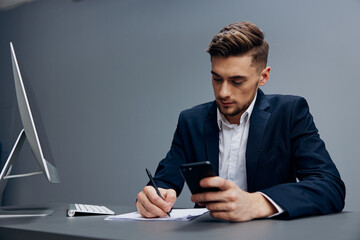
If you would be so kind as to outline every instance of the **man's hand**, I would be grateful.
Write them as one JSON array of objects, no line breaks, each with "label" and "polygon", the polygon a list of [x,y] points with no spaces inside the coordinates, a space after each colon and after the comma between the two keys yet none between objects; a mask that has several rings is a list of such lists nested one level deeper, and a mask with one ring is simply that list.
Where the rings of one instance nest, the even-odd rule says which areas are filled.
[{"label": "man's hand", "polygon": [[233,182],[219,177],[209,177],[201,180],[200,183],[201,187],[207,188],[214,187],[221,189],[217,192],[208,192],[191,195],[191,201],[197,203],[201,206],[206,206],[210,211],[210,216],[230,221],[248,221],[253,219],[271,216],[277,212],[276,208],[260,193],[249,193],[242,190]]},{"label": "man's hand", "polygon": [[167,213],[170,212],[176,200],[176,194],[175,190],[171,189],[167,189],[159,188],[159,190],[163,198],[163,199],[158,196],[157,192],[153,186],[145,186],[143,190],[137,194],[137,199],[136,206],[139,214],[146,218],[150,218],[161,217],[167,216]]}]

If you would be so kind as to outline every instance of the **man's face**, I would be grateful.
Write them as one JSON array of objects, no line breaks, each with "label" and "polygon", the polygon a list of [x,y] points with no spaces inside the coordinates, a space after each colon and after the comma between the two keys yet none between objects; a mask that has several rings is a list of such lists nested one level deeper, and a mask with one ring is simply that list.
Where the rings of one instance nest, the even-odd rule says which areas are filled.
[{"label": "man's face", "polygon": [[270,72],[270,67],[265,68],[259,72],[254,64],[252,66],[252,56],[248,55],[243,55],[239,56],[231,56],[227,57],[217,56],[212,56],[212,83],[217,105],[220,111],[231,124],[239,124],[242,113],[244,113],[251,103],[256,94],[258,87],[266,84],[268,80]]}]

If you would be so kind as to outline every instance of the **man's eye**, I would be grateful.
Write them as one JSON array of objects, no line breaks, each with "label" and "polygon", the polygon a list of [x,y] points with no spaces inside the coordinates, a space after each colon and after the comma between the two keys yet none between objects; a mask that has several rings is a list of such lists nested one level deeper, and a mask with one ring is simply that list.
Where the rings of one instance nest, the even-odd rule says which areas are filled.
[{"label": "man's eye", "polygon": [[234,82],[231,82],[235,85],[241,85],[243,82],[232,81]]},{"label": "man's eye", "polygon": [[223,80],[219,78],[214,78],[212,79],[216,82],[221,82]]}]

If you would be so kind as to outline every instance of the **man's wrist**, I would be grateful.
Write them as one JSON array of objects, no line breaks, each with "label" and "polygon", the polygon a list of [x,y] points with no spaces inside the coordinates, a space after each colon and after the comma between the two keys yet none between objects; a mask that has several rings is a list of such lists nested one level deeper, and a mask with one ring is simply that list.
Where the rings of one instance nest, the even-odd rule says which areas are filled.
[{"label": "man's wrist", "polygon": [[273,204],[265,197],[260,193],[258,192],[254,192],[256,193],[252,193],[252,194],[254,198],[254,210],[253,208],[254,215],[253,219],[258,218],[263,218],[271,216],[277,213],[277,210]]}]

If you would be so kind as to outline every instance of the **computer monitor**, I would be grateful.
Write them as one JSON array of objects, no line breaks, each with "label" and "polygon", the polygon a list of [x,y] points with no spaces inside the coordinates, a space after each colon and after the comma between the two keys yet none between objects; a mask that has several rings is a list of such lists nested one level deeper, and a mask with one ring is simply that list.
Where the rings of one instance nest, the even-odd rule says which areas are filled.
[{"label": "computer monitor", "polygon": [[[44,174],[50,183],[60,183],[59,177],[55,166],[45,159],[42,148],[37,129],[35,124],[27,95],[20,71],[15,52],[12,42],[10,42],[10,47],[14,80],[17,100],[18,106],[23,127],[3,167],[0,174],[0,196],[1,196],[5,188],[6,183],[8,179],[31,176],[39,174]],[[26,139],[34,156],[40,167],[40,171],[23,174],[11,175],[14,163],[25,140]],[[26,216],[27,212],[22,210],[17,215],[16,211],[0,210],[0,218],[3,216]],[[37,214],[35,209],[29,209],[28,214],[29,216],[44,215],[48,215],[52,213],[48,210],[44,211],[40,210]]]}]

